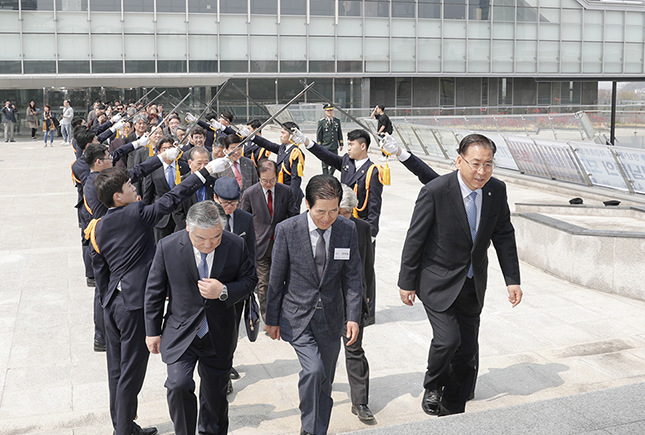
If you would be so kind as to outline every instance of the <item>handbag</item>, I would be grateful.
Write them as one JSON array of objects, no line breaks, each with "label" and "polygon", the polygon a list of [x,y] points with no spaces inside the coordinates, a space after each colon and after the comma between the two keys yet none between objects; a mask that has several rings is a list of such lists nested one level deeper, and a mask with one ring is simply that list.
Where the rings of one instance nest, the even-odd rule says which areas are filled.
[{"label": "handbag", "polygon": [[259,332],[260,314],[260,309],[256,299],[255,295],[253,291],[245,301],[244,308],[244,322],[246,329],[248,339],[252,342],[256,341]]}]

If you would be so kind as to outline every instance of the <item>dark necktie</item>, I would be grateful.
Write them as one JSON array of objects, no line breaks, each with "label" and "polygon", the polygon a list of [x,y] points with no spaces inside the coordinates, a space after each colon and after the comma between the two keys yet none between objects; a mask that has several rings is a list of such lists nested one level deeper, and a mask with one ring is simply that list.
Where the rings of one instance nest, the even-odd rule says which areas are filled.
[{"label": "dark necktie", "polygon": [[318,275],[321,280],[323,275],[326,261],[326,246],[325,241],[323,235],[325,231],[317,227],[316,231],[318,232],[319,236],[316,246],[315,253],[315,262],[317,267]]},{"label": "dark necktie", "polygon": [[227,221],[225,226],[225,230],[231,232],[231,228],[230,223],[231,216],[229,215],[227,215]]},{"label": "dark necktie", "polygon": [[[198,268],[199,270],[200,279],[205,279],[209,277],[208,264],[206,259],[208,254],[201,253],[201,261]],[[206,315],[204,313],[204,317],[200,325],[197,335],[200,339],[204,337],[209,330]]]},{"label": "dark necktie", "polygon": [[273,217],[273,203],[272,194],[271,190],[268,190],[267,195],[267,203],[269,211],[271,217]]}]

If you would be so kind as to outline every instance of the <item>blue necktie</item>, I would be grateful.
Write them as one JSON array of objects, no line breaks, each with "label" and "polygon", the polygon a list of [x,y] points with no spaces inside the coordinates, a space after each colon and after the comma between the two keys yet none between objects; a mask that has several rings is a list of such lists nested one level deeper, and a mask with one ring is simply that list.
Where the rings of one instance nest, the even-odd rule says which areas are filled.
[{"label": "blue necktie", "polygon": [[205,186],[202,186],[197,192],[197,198],[198,202],[204,201],[206,196]]},{"label": "blue necktie", "polygon": [[[476,203],[477,192],[473,191],[468,195],[466,203],[466,210],[471,236],[474,243],[476,234],[477,208]],[[472,278],[474,274],[472,264],[471,265],[468,271],[467,277]]]},{"label": "blue necktie", "polygon": [[316,231],[318,232],[319,236],[316,246],[315,253],[315,258],[314,258],[318,273],[319,278],[322,279],[324,271],[326,260],[326,244],[323,235],[325,231],[317,227]]},{"label": "blue necktie", "polygon": [[[208,254],[201,253],[201,261],[198,268],[199,272],[200,279],[205,279],[209,277],[208,265],[206,259]],[[200,325],[197,335],[200,339],[204,337],[209,330],[206,315],[204,313],[204,317]]]},{"label": "blue necktie", "polygon": [[172,189],[174,186],[174,182],[175,176],[173,168],[170,164],[166,170],[166,178],[170,189]]}]

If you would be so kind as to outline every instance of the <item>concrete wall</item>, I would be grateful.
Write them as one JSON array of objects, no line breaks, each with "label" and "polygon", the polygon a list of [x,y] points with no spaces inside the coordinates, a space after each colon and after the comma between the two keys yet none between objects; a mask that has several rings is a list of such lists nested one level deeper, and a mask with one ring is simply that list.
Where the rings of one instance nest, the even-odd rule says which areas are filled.
[{"label": "concrete wall", "polygon": [[[621,231],[605,231],[589,230],[537,212],[530,212],[527,206],[518,207],[520,212],[513,215],[519,256],[521,260],[556,276],[586,287],[637,299],[645,300],[645,232],[640,233]],[[578,207],[572,209],[576,215],[583,210]],[[631,213],[634,211],[615,210],[624,216],[625,212]],[[564,207],[559,207],[556,213],[561,213]],[[610,209],[600,209],[604,214]],[[592,208],[588,213],[594,213]]]}]

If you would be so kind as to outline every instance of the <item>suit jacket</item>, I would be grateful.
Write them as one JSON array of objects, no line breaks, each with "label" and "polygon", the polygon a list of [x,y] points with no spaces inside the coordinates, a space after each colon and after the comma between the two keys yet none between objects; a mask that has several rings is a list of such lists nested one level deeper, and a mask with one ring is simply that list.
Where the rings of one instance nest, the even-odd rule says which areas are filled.
[{"label": "suit jacket", "polygon": [[[197,196],[197,192],[196,192],[181,203],[177,209],[172,214],[172,218],[175,223],[175,232],[186,229],[186,217],[189,209],[198,202]],[[213,200],[213,185],[215,181],[211,176],[208,176],[204,185],[205,189],[205,200]],[[182,177],[182,181],[190,175],[188,173]]]},{"label": "suit jacket", "polygon": [[[135,202],[126,206],[109,209],[107,213],[96,225],[95,233],[99,252],[92,250],[92,262],[95,274],[96,284],[104,307],[108,305],[119,285],[127,310],[143,309],[144,292],[149,269],[155,253],[155,242],[153,228],[163,216],[168,215],[186,198],[196,191],[203,184],[198,175],[194,174],[152,204],[147,206],[141,201]],[[201,175],[205,177],[209,172],[202,168]]]},{"label": "suit jacket", "polygon": [[238,208],[233,213],[233,233],[243,238],[245,242],[253,263],[255,266],[256,260],[256,239],[253,218],[251,214]]},{"label": "suit jacket", "polygon": [[398,285],[403,290],[415,290],[422,302],[436,311],[444,311],[450,307],[460,293],[466,279],[468,270],[472,263],[474,274],[473,278],[479,303],[482,307],[486,288],[488,262],[487,251],[492,239],[507,285],[520,283],[519,265],[513,227],[511,223],[505,184],[493,177],[482,189],[482,207],[479,225],[474,244],[471,237],[457,171],[432,180],[422,188],[417,200],[403,249]]},{"label": "suit jacket", "polygon": [[[366,182],[368,170],[373,164],[370,159],[359,168],[355,167],[354,159],[350,159],[348,153],[340,156],[333,153],[316,143],[315,143],[308,149],[322,161],[328,165],[340,171],[341,175],[341,182],[351,188],[357,186],[356,191],[358,202],[358,207],[362,208],[367,195]],[[365,209],[358,212],[358,216],[369,223],[372,229],[372,236],[376,237],[379,230],[379,222],[381,211],[383,186],[379,179],[379,171],[375,168],[371,174],[369,195]]]},{"label": "suit jacket", "polygon": [[[144,181],[144,194],[142,198],[146,205],[150,205],[170,190],[166,176],[165,169],[163,165],[152,172]],[[190,169],[187,163],[179,160],[174,163],[179,165],[180,174],[184,175],[190,172]],[[157,223],[157,228],[165,228],[169,223],[171,219],[171,215],[166,215]]]},{"label": "suit jacket", "polygon": [[274,235],[275,228],[277,224],[293,216],[297,215],[299,211],[296,206],[296,202],[294,198],[293,193],[287,186],[277,183],[275,186],[275,192],[273,199],[273,216],[270,215],[262,186],[258,183],[246,190],[241,200],[241,209],[253,215],[254,228],[257,241],[256,251],[257,259],[261,258],[265,255],[271,240]]},{"label": "suit jacket", "polygon": [[[309,233],[307,212],[278,224],[276,230],[267,300],[266,325],[279,326],[282,339],[288,342],[298,337],[309,323],[314,314],[318,300],[322,300],[324,314],[331,339],[340,338],[345,321],[360,322],[362,290],[361,263],[355,226],[351,221],[340,215],[332,225],[330,241],[327,247],[327,259],[323,276],[319,278],[312,250]],[[336,248],[349,248],[349,260],[335,259]]]},{"label": "suit jacket", "polygon": [[[209,277],[217,279],[228,287],[229,296],[226,301],[203,299],[196,284],[200,278],[191,241],[188,232],[184,231],[169,236],[159,241],[147,282],[145,297],[145,323],[147,336],[161,336],[161,353],[163,361],[168,364],[176,362],[191,344],[196,335],[205,314],[210,332],[217,355],[223,360],[232,358],[237,340],[237,332],[234,305],[252,292],[257,282],[256,271],[243,239],[224,230],[220,245],[215,249],[213,262]],[[167,295],[169,298],[165,317],[163,312]],[[162,328],[163,317],[165,321]]]},{"label": "suit jacket", "polygon": [[418,177],[419,181],[423,184],[427,184],[427,183],[435,178],[439,177],[439,174],[434,171],[429,165],[419,158],[412,153],[409,158],[401,163],[411,172]]},{"label": "suit jacket", "polygon": [[[153,157],[149,155],[150,151],[147,147],[141,147],[136,150],[130,155],[129,162],[131,159],[133,167],[138,165]],[[145,180],[141,179],[136,182],[132,183],[136,188],[139,195],[143,198],[144,194],[144,181]],[[156,155],[153,150],[153,156]]]},{"label": "suit jacket", "polygon": [[[257,170],[255,165],[251,159],[241,156],[239,160],[239,165],[240,171],[242,178],[242,184],[240,187],[241,193],[253,185],[258,183],[259,181]],[[231,177],[235,179],[235,174],[233,169],[234,168],[230,167],[225,170],[219,173],[214,174],[213,176],[216,180],[221,177]]]},{"label": "suit jacket", "polygon": [[[108,210],[107,206],[102,203],[99,199],[94,184],[94,179],[98,176],[99,172],[90,172],[88,177],[84,186],[84,198],[86,203],[86,207],[94,219],[101,218]],[[155,159],[151,159],[129,170],[131,182],[134,183],[143,178],[154,171],[162,165],[160,159],[156,158]],[[120,148],[131,147],[133,146],[129,144]]]}]

